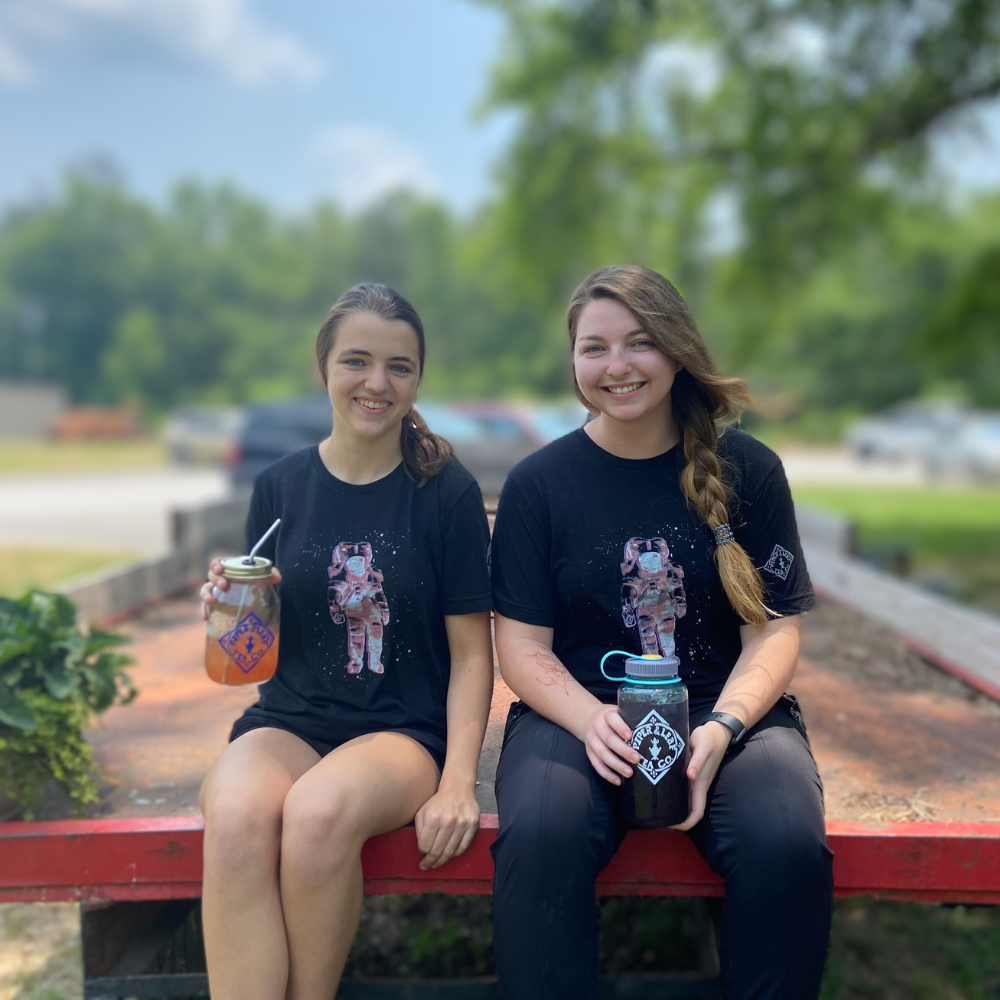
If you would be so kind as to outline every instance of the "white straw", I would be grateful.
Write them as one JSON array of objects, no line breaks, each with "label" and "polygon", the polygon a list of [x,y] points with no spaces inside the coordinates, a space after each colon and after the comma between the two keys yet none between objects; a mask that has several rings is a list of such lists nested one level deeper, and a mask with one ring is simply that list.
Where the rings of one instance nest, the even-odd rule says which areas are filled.
[{"label": "white straw", "polygon": [[[244,564],[252,564],[256,553],[267,539],[276,529],[281,522],[280,518],[275,520],[271,526],[252,548],[248,556],[243,560]],[[236,616],[236,623],[239,624],[246,601],[250,593],[249,587],[244,586]],[[227,657],[223,672],[222,684],[227,683],[229,665],[231,661],[231,655],[227,650]]]}]

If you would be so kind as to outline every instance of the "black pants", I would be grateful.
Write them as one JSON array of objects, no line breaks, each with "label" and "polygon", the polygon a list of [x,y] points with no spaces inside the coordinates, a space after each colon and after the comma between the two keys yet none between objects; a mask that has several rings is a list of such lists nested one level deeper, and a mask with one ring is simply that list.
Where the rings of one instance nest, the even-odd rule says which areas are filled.
[{"label": "black pants", "polygon": [[[720,934],[720,961],[727,1000],[810,1000],[818,994],[828,942],[832,905],[832,856],[826,845],[821,783],[793,700],[787,695],[749,732],[742,750],[725,758],[709,793],[705,819],[689,834],[714,871],[726,880]],[[501,997],[507,1000],[592,1000],[596,995],[598,971],[598,922],[594,879],[613,857],[627,829],[619,814],[617,788],[596,775],[579,739],[520,703],[513,705],[508,719],[496,779],[500,831],[492,851],[496,865],[493,899],[495,949]],[[692,727],[712,708],[692,709]]]}]

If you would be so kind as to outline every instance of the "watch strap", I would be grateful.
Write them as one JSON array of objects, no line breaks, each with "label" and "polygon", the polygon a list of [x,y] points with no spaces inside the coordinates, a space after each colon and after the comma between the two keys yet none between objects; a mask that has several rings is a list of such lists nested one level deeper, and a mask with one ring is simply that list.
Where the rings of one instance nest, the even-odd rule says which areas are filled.
[{"label": "watch strap", "polygon": [[721,712],[713,712],[706,716],[705,721],[716,721],[730,729],[733,735],[731,741],[731,745],[735,745],[740,743],[746,733],[746,729],[742,722],[736,717],[730,714]]}]

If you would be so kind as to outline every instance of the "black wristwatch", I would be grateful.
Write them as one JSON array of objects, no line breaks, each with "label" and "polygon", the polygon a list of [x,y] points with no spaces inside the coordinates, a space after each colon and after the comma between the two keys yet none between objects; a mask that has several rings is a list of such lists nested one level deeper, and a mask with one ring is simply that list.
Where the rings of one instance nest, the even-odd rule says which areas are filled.
[{"label": "black wristwatch", "polygon": [[733,734],[729,745],[729,749],[735,749],[741,742],[746,733],[746,729],[740,720],[736,717],[730,714],[721,712],[714,712],[705,717],[704,721],[715,721],[730,729]]}]

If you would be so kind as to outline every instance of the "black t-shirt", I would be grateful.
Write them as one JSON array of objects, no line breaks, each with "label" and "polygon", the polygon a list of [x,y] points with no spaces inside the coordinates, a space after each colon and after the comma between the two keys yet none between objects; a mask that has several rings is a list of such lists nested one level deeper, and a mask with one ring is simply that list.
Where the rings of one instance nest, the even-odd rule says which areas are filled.
[{"label": "black t-shirt", "polygon": [[[654,459],[620,459],[596,445],[582,428],[546,446],[514,467],[502,491],[492,541],[492,580],[495,609],[508,618],[554,629],[553,650],[574,677],[602,701],[614,702],[617,687],[603,678],[598,667],[603,654],[613,649],[664,654],[673,639],[692,703],[716,699],[742,650],[739,628],[743,623],[727,599],[714,561],[715,537],[682,492],[679,477],[686,461],[680,444]],[[746,433],[730,428],[721,435],[719,450],[725,482],[731,487],[730,522],[734,535],[760,570],[766,586],[765,602],[776,614],[789,615],[808,610],[815,602],[799,543],[791,497],[781,463],[774,453]],[[609,674],[621,675],[622,661],[610,660]]]},{"label": "black t-shirt", "polygon": [[281,627],[277,673],[259,688],[259,701],[250,709],[307,736],[335,745],[375,730],[410,729],[426,734],[426,742],[444,750],[450,659],[444,616],[489,611],[492,605],[487,559],[489,531],[480,490],[474,479],[455,459],[419,489],[400,466],[377,482],[357,486],[340,481],[326,469],[315,446],[282,459],[256,477],[247,526],[249,548],[279,516],[283,523],[259,553],[273,560],[280,571]]}]

